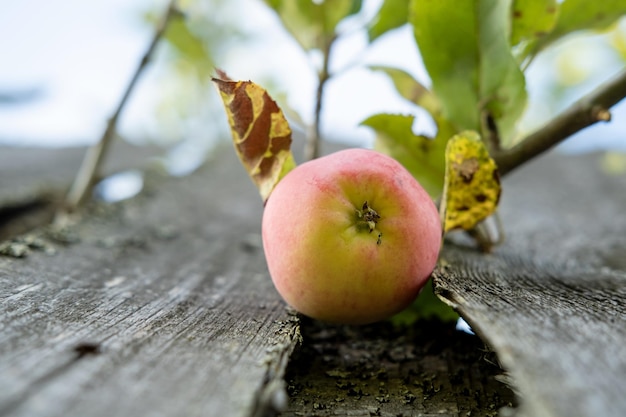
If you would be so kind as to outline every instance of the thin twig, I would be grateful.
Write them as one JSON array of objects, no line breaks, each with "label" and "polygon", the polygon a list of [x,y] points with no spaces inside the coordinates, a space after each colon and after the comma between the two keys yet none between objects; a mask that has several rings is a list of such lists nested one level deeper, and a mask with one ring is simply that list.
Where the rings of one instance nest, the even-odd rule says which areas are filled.
[{"label": "thin twig", "polygon": [[329,70],[329,63],[332,46],[336,38],[334,37],[329,39],[323,52],[323,63],[322,68],[319,74],[318,84],[316,96],[316,101],[314,119],[314,123],[310,128],[307,135],[304,152],[304,157],[305,161],[319,157],[319,144],[321,136],[320,130],[321,126],[321,121],[322,105],[324,94],[324,89],[327,82],[331,77]]},{"label": "thin twig", "polygon": [[579,100],[563,112],[537,131],[529,135],[518,144],[509,149],[503,149],[494,153],[494,158],[501,174],[506,174],[543,152],[551,148],[575,133],[599,121],[610,121],[611,117],[609,109],[614,105],[626,97],[626,69],[624,69],[613,78]]},{"label": "thin twig", "polygon": [[115,135],[116,129],[117,121],[126,104],[128,99],[136,84],[140,76],[150,60],[152,55],[168,24],[176,9],[175,6],[176,0],[171,1],[161,21],[157,27],[151,42],[124,93],[115,111],[108,121],[107,126],[100,140],[94,145],[88,149],[73,183],[66,197],[64,210],[68,212],[74,211],[83,204],[89,195],[98,175],[102,163],[109,147]]},{"label": "thin twig", "polygon": [[483,110],[481,117],[482,131],[486,145],[487,145],[490,153],[492,154],[500,150],[501,146],[501,140],[497,125],[492,114],[487,110]]}]

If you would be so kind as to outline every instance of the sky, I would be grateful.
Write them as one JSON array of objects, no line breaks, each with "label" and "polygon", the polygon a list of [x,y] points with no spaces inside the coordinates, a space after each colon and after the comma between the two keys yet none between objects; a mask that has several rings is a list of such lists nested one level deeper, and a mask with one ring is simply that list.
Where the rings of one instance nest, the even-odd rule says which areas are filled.
[{"label": "sky", "polygon": [[0,54],[4,63],[0,67],[0,92],[7,93],[34,92],[33,100],[10,106],[0,104],[0,143],[11,142],[20,145],[42,144],[50,146],[83,143],[97,138],[105,125],[106,120],[131,74],[150,36],[150,30],[136,23],[138,2],[119,0],[61,0],[52,2],[40,0],[23,0],[14,2],[4,2],[0,16]]},{"label": "sky", "polygon": [[[0,93],[29,93],[33,99],[10,105],[0,103],[0,144],[52,146],[67,146],[93,143],[102,135],[107,118],[111,115],[151,38],[153,30],[141,20],[145,11],[165,6],[164,0],[55,0],[22,0],[4,3],[0,17]],[[416,113],[416,108],[398,97],[387,78],[354,64],[375,63],[393,65],[407,70],[425,83],[429,82],[411,38],[411,28],[405,27],[377,41],[373,48],[365,51],[366,39],[363,31],[350,31],[336,46],[331,69],[349,68],[328,83],[322,118],[323,132],[327,137],[347,139],[348,143],[369,146],[373,138],[372,132],[357,125],[369,115],[379,112]],[[273,14],[259,0],[235,0],[235,4],[248,31],[257,33],[253,48],[233,51],[225,56],[222,65],[235,78],[254,79],[268,73],[281,80],[283,89],[289,93],[289,102],[308,122],[312,119],[315,88],[315,75],[302,52],[286,34]],[[130,137],[156,133],[152,110],[159,86],[153,70],[142,79],[141,94],[132,97],[120,127],[122,134]],[[590,149],[596,147],[625,147],[626,115],[626,104],[615,110],[614,118],[617,122],[588,129],[569,142],[569,149]],[[541,105],[541,96],[550,77],[559,76],[545,71],[539,63],[530,68],[528,89],[532,100],[540,104],[528,112],[537,120],[546,112]],[[604,56],[595,56],[593,42],[586,47],[593,58],[580,63],[581,67],[592,65],[605,78],[616,72],[619,65]],[[416,131],[430,133],[434,129],[427,119],[418,113]],[[367,0],[365,18],[375,12],[380,0]],[[592,88],[585,84],[581,90]]]}]

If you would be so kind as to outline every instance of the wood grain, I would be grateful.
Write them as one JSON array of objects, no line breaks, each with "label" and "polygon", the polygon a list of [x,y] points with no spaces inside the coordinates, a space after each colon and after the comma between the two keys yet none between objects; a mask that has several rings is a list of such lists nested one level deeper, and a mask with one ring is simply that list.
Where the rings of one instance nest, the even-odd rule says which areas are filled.
[{"label": "wood grain", "polygon": [[261,199],[239,166],[230,148],[208,163],[204,170],[184,179],[160,178],[149,182],[142,196],[120,205],[99,207],[72,230],[81,240],[65,247],[47,239],[46,246],[56,253],[33,252],[25,259],[0,258],[0,416],[249,416],[286,402],[282,377],[287,359],[299,338],[297,319],[289,315],[269,279],[260,243]]},{"label": "wood grain", "polygon": [[435,287],[438,294],[458,310],[481,336],[496,351],[503,366],[508,370],[520,400],[519,416],[612,416],[617,417],[626,415],[626,261],[626,176],[605,174],[602,170],[599,155],[566,157],[546,156],[515,173],[505,183],[501,212],[507,235],[506,243],[489,254],[480,253],[459,239],[456,245],[448,245],[442,255],[443,262],[435,274]]},{"label": "wood grain", "polygon": [[[50,223],[58,206],[62,203],[70,184],[77,172],[86,151],[85,147],[61,148],[34,148],[4,147],[0,146],[0,241],[6,240],[25,232]],[[130,169],[145,168],[155,156],[161,155],[164,151],[152,146],[137,147],[118,140],[111,148],[110,157],[102,167],[103,176]]]},{"label": "wood grain", "polygon": [[[291,354],[300,339],[298,319],[289,314],[270,283],[260,243],[261,200],[230,148],[220,150],[204,169],[186,178],[167,178],[149,174],[143,195],[127,202],[111,206],[96,205],[69,233],[80,240],[69,245],[39,229],[29,234],[42,242],[24,260],[0,256],[0,416],[261,416],[286,404],[284,374]],[[457,309],[497,354],[519,399],[518,417],[626,416],[626,239],[626,176],[605,174],[600,168],[598,156],[569,156],[547,155],[519,169],[505,180],[501,212],[508,240],[490,254],[479,253],[464,236],[454,236],[445,249],[434,279],[438,294]],[[411,408],[402,395],[398,407],[374,399],[372,408],[340,402],[337,409],[346,414]],[[375,327],[345,331],[356,337],[342,343],[362,349],[368,342],[380,347]],[[407,381],[401,371],[398,379],[419,394],[430,389],[417,372]],[[409,346],[413,343],[433,344],[420,334],[401,338],[403,348],[393,355],[420,350]],[[479,408],[446,395],[447,414]],[[425,408],[414,407],[412,414],[419,415],[438,409],[434,399]],[[431,358],[419,367],[441,362],[448,356],[430,351]],[[305,405],[312,415],[329,414],[332,409]],[[341,355],[341,348],[325,345],[325,355]],[[57,169],[51,164],[34,170],[49,175]],[[340,374],[321,372],[333,385]],[[331,364],[354,360],[344,356],[329,359]],[[18,162],[11,178],[20,179]],[[448,385],[444,370],[438,377]],[[451,374],[450,385],[459,379]]]}]

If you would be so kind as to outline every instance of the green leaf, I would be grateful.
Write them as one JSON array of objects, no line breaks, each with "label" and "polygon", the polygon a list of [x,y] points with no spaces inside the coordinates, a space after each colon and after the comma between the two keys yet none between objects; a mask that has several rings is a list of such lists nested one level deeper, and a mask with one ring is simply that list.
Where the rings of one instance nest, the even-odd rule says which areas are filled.
[{"label": "green leaf", "polygon": [[369,66],[371,70],[382,72],[389,76],[398,92],[401,96],[409,101],[418,105],[426,110],[433,116],[441,113],[441,106],[434,94],[418,81],[411,75],[405,71],[400,69],[384,66]]},{"label": "green leaf", "polygon": [[544,48],[548,45],[563,37],[575,31],[584,30],[600,30],[605,29],[614,23],[621,17],[626,16],[626,0],[604,0],[600,1],[580,0],[565,0],[560,6],[559,16],[556,25],[551,33],[545,37],[541,39],[536,48],[536,52]]},{"label": "green leaf", "polygon": [[447,134],[444,129],[440,129],[441,134],[434,140],[421,135],[414,134],[412,128],[415,117],[411,115],[385,114],[377,114],[366,119],[361,124],[372,128],[376,133],[375,149],[388,155],[399,161],[420,183],[433,198],[442,194],[445,169],[444,155],[447,138],[443,137]]},{"label": "green leaf", "polygon": [[336,35],[336,26],[346,17],[358,12],[361,7],[362,0],[327,0],[319,2],[311,0],[265,0],[266,4],[276,11],[285,27],[305,50],[318,49],[324,49]]},{"label": "green leaf", "polygon": [[557,21],[559,6],[557,0],[513,0],[512,17],[511,45],[518,45],[521,41],[531,42],[543,37],[550,33],[553,29]]},{"label": "green leaf", "polygon": [[165,38],[181,55],[199,65],[207,72],[206,67],[211,68],[213,64],[202,39],[190,30],[188,23],[183,14],[175,14],[168,24],[165,34]]},{"label": "green leaf", "polygon": [[411,325],[421,319],[427,319],[437,318],[443,322],[454,322],[458,320],[459,316],[451,307],[443,302],[435,295],[432,284],[430,279],[415,302],[406,309],[390,318],[390,320],[395,326],[404,327]]},{"label": "green leaf", "polygon": [[481,131],[483,117],[489,113],[495,122],[502,139],[510,139],[514,126],[524,109],[526,103],[525,78],[509,47],[511,0],[412,0],[409,18],[414,27],[414,32],[424,63],[433,83],[433,91],[441,101],[444,118],[455,124],[458,131],[466,129]]},{"label": "green leaf", "polygon": [[410,0],[385,0],[368,30],[368,34],[370,42],[373,41],[390,30],[397,28],[407,23],[407,19],[409,3]]}]

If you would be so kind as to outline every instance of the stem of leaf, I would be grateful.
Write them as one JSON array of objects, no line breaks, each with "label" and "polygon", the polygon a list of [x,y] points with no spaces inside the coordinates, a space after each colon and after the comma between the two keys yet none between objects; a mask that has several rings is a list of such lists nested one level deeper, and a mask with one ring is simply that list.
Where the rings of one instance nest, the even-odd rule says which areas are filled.
[{"label": "stem of leaf", "polygon": [[171,1],[156,29],[150,44],[141,60],[122,97],[116,109],[113,114],[109,119],[105,130],[99,141],[94,145],[88,149],[77,174],[70,188],[65,200],[64,208],[65,212],[70,212],[74,211],[83,204],[87,199],[99,174],[100,168],[112,141],[115,136],[117,121],[125,106],[131,93],[134,89],[139,78],[149,61],[171,18],[174,14],[176,10],[175,4],[176,0]]},{"label": "stem of leaf", "polygon": [[324,93],[324,89],[327,82],[331,77],[329,70],[329,65],[331,50],[336,37],[331,37],[325,44],[325,46],[322,51],[323,55],[323,64],[318,76],[318,83],[316,95],[316,100],[314,117],[314,121],[308,132],[304,150],[304,157],[305,161],[317,158],[319,155],[319,145],[321,136],[320,132],[321,124],[322,105]]},{"label": "stem of leaf", "polygon": [[531,159],[556,145],[575,133],[599,121],[610,121],[611,117],[609,109],[623,99],[626,95],[626,67],[610,80],[576,102],[537,131],[529,135],[516,145],[508,149],[501,149],[492,155],[498,166],[501,175],[507,174]]}]

